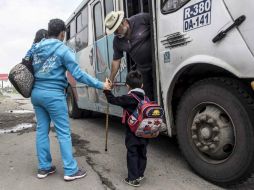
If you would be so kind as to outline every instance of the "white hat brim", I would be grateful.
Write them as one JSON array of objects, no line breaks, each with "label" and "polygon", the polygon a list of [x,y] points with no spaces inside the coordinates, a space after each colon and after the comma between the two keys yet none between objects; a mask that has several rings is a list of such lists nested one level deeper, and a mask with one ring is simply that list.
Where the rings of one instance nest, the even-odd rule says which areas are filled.
[{"label": "white hat brim", "polygon": [[109,35],[115,32],[118,28],[122,22],[122,21],[124,17],[124,12],[122,11],[116,11],[118,12],[115,12],[119,14],[119,18],[117,22],[114,27],[110,29],[106,28],[106,32],[108,36]]}]

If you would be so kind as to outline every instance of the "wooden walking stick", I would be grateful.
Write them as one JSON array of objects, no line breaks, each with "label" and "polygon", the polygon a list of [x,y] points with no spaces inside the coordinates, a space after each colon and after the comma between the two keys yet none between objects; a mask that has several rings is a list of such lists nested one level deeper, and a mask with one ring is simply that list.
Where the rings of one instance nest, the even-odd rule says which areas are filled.
[{"label": "wooden walking stick", "polygon": [[106,132],[105,145],[105,151],[107,151],[108,136],[108,127],[109,113],[109,103],[107,103],[106,114]]}]

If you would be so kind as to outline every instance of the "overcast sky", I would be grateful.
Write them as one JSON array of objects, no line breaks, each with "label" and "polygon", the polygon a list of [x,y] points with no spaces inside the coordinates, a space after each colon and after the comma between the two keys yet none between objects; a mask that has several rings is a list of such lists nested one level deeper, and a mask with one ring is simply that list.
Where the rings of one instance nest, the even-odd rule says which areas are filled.
[{"label": "overcast sky", "polygon": [[19,63],[26,53],[27,50],[31,47],[36,31],[42,28],[47,29],[47,25],[49,20],[53,18],[59,18],[66,21],[76,8],[83,0],[0,0],[0,73],[8,73],[11,68],[16,64]]}]

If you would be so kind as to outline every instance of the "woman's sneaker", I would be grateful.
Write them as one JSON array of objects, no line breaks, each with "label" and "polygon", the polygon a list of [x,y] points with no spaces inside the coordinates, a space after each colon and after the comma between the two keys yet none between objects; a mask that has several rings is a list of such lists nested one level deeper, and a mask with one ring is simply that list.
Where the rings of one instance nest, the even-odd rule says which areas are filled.
[{"label": "woman's sneaker", "polygon": [[129,180],[127,177],[126,179],[125,177],[124,182],[131,186],[138,187],[140,186],[140,182],[137,180]]},{"label": "woman's sneaker", "polygon": [[145,178],[144,176],[140,176],[140,177],[136,179],[136,180],[140,182],[141,181]]},{"label": "woman's sneaker", "polygon": [[64,176],[64,180],[67,181],[73,181],[73,180],[82,178],[86,176],[87,172],[82,170],[78,170],[75,174],[68,176]]},{"label": "woman's sneaker", "polygon": [[54,166],[50,166],[52,167],[48,170],[43,170],[39,169],[37,175],[38,178],[41,179],[45,178],[46,177],[51,174],[55,173],[56,171],[56,167]]}]

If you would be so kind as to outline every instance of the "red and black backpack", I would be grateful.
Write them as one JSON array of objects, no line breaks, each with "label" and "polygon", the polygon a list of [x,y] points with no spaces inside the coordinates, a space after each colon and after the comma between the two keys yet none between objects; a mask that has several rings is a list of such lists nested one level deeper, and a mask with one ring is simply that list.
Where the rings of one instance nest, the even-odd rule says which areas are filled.
[{"label": "red and black backpack", "polygon": [[127,122],[129,126],[131,131],[138,137],[147,138],[154,138],[158,136],[163,121],[164,111],[156,102],[151,102],[148,97],[144,96],[144,100],[142,100],[136,95],[132,93],[128,94],[136,99],[139,102],[137,107],[134,112],[130,115],[127,111],[128,110],[124,110],[122,121],[124,124],[126,121],[126,116],[129,116]]}]

